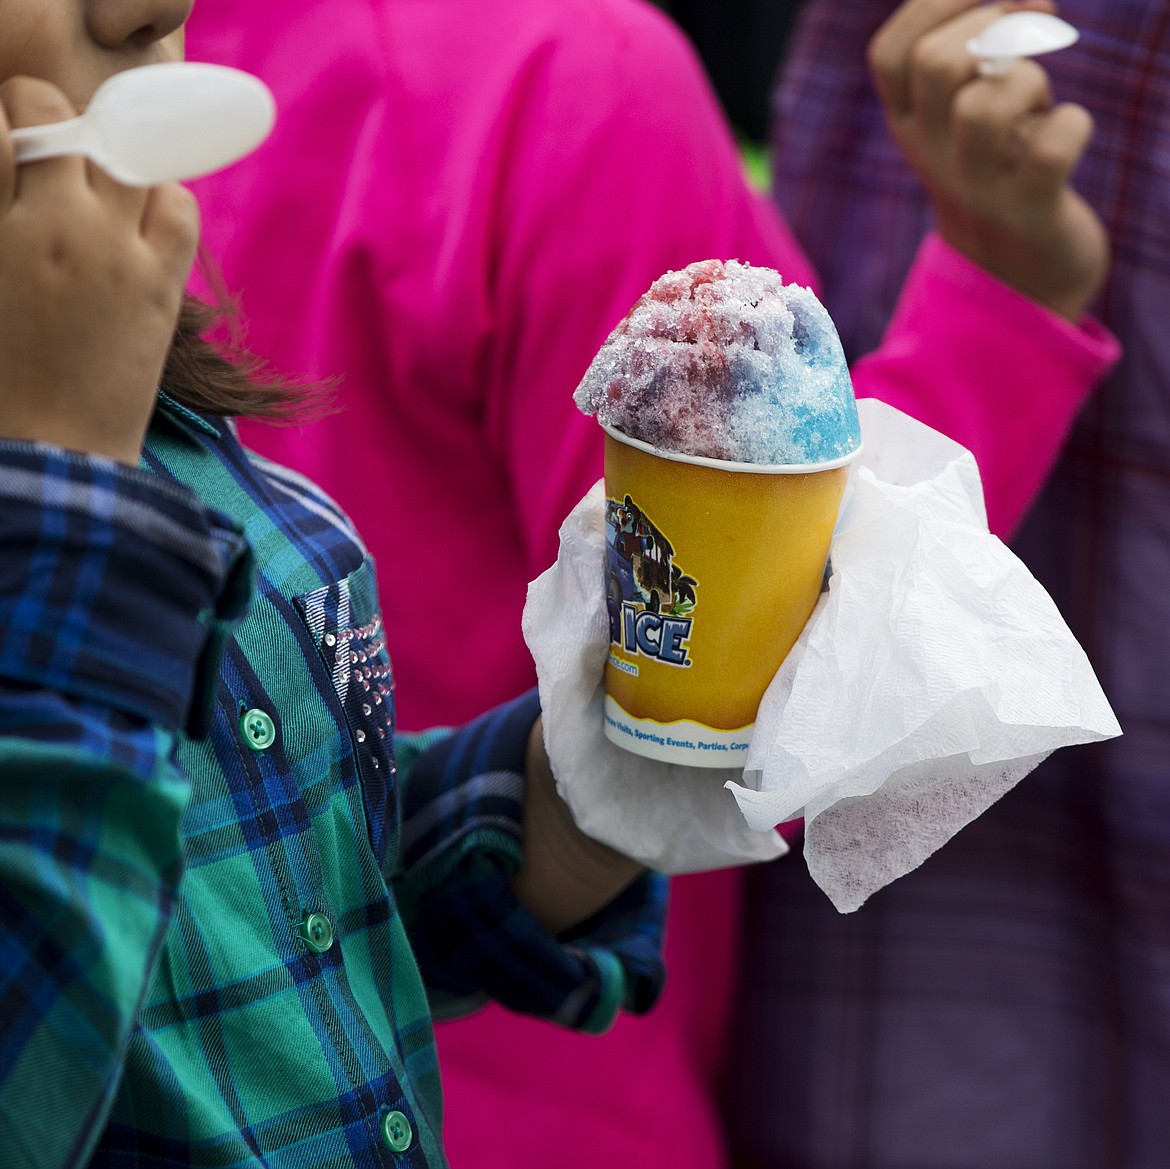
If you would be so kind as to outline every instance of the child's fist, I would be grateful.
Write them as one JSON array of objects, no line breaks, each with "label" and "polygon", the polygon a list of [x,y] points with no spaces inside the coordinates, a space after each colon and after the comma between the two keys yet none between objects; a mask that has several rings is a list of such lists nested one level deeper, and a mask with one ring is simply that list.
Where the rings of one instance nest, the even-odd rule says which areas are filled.
[{"label": "child's fist", "polygon": [[[931,195],[941,236],[1008,284],[1075,321],[1103,283],[1108,265],[1108,244],[1103,224],[1067,181],[1088,143],[1093,128],[1089,113],[1075,104],[1054,104],[1047,74],[1034,60],[1019,60],[1002,74],[983,76],[966,43],[1004,13],[1025,5],[979,4],[974,0],[907,0],[877,32],[869,48],[870,63],[893,135]],[[1051,6],[1039,0],[1026,6],[1047,11]]]},{"label": "child's fist", "polygon": [[137,463],[198,238],[198,212],[192,195],[175,183],[142,190],[122,186],[82,157],[62,157],[15,166],[9,128],[65,120],[77,112],[59,90],[41,79],[12,78],[0,86],[0,436],[41,441]]}]

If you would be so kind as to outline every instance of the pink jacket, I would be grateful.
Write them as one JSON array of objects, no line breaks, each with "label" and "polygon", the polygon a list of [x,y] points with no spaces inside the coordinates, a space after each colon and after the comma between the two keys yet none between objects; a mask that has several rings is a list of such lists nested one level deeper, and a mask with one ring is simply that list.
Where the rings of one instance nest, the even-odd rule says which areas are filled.
[{"label": "pink jacket", "polygon": [[[659,273],[708,256],[772,265],[793,281],[816,284],[807,262],[770,204],[746,189],[732,138],[689,46],[660,13],[637,0],[200,0],[188,27],[188,57],[234,64],[267,80],[281,111],[272,139],[249,159],[197,185],[206,243],[244,304],[250,346],[285,371],[342,377],[340,414],[305,430],[246,427],[251,445],[315,478],[351,512],[377,560],[403,727],[459,722],[533,684],[533,671],[518,628],[527,583],[552,561],[558,524],[600,473],[600,430],[575,410],[571,392],[606,334]],[[437,1029],[447,1099],[446,1146],[455,1169],[583,1169],[603,1162],[649,1169],[716,1169],[725,1159],[712,1100],[725,1013],[735,976],[736,884],[730,873],[677,880],[668,936],[669,986],[650,1017],[623,1019],[600,1041],[491,1009]],[[1090,325],[1080,331],[1015,295],[934,240],[925,247],[885,346],[855,369],[858,394],[877,394],[972,446],[983,465],[993,525],[1006,531],[1033,496],[1079,404],[1114,356],[1113,342]]]}]

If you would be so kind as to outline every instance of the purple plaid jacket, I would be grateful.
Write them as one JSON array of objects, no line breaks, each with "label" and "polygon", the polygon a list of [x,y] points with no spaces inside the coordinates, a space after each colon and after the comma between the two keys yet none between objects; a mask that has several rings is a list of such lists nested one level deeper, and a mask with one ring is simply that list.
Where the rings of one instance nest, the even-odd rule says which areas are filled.
[{"label": "purple plaid jacket", "polygon": [[[1119,741],[1060,752],[920,869],[880,893],[855,916],[839,917],[798,863],[780,863],[750,874],[743,998],[734,1039],[727,1123],[741,1165],[771,1169],[1166,1169],[1170,1164],[1170,3],[1160,0],[1063,0],[1060,13],[1083,31],[1079,45],[1045,59],[1058,98],[1080,101],[1096,117],[1096,135],[1074,181],[1103,217],[1115,244],[1115,267],[1096,312],[1124,343],[1126,358],[1081,416],[1062,461],[1016,539],[1015,548],[1050,592],[1089,654],[1126,733]],[[876,344],[930,213],[917,185],[889,138],[862,62],[864,46],[894,0],[809,0],[775,102],[776,195],[824,281],[825,299],[852,356]]]}]

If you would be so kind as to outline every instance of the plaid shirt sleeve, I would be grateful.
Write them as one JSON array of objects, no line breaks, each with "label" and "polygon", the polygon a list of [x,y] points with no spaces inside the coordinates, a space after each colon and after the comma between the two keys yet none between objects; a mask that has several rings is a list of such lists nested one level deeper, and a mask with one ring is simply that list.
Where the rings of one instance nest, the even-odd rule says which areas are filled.
[{"label": "plaid shirt sleeve", "polygon": [[516,899],[510,884],[522,861],[521,827],[526,737],[540,710],[535,690],[452,733],[440,731],[400,738],[397,753],[402,774],[403,821],[396,894],[436,1015],[447,1016],[471,1009],[491,998],[512,1009],[590,1033],[605,1032],[621,1010],[643,1014],[654,1004],[663,987],[662,939],[667,890],[666,877],[648,872],[592,919],[558,938],[546,932]]},{"label": "plaid shirt sleeve", "polygon": [[53,1145],[70,1151],[68,1164],[82,1164],[99,1136],[119,1077],[123,1052],[174,907],[182,868],[180,822],[190,794],[189,780],[169,763],[177,729],[198,722],[204,705],[194,680],[214,670],[217,646],[250,590],[250,556],[240,535],[183,489],[121,464],[32,444],[1,442],[0,452],[0,929],[0,1116],[18,1164],[22,1142],[44,1137],[25,1131],[22,1118],[36,1114],[45,1084],[60,1086]]}]

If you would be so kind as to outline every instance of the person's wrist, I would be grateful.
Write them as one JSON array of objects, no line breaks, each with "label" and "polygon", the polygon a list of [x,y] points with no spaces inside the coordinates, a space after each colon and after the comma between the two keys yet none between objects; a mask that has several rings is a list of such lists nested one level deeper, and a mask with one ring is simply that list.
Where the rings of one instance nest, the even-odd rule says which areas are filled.
[{"label": "person's wrist", "polygon": [[[1075,324],[1080,322],[1100,289],[1104,276],[1104,265],[1090,262],[1076,263],[1066,253],[1053,263],[1036,241],[1025,239],[1021,234],[991,225],[981,218],[941,214],[937,215],[937,233],[946,243],[1006,285]],[[1046,250],[1054,256],[1063,250],[1054,245]]]},{"label": "person's wrist", "polygon": [[524,864],[512,883],[517,897],[551,933],[560,933],[589,917],[609,903],[643,872],[644,866],[580,830],[569,807],[560,797],[543,745],[541,723],[537,719],[528,741],[523,831]]}]

